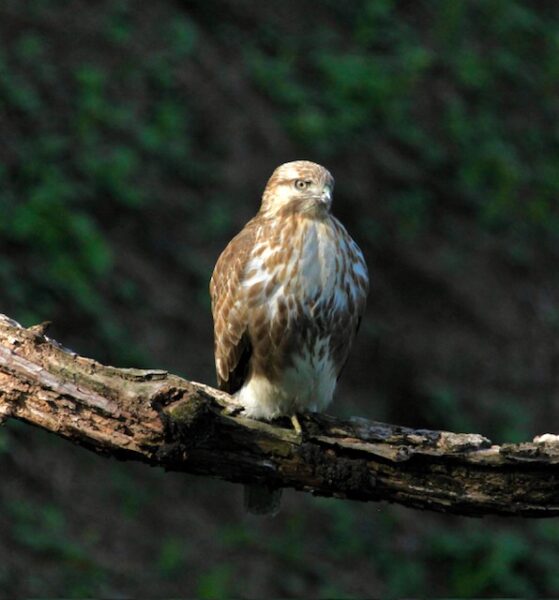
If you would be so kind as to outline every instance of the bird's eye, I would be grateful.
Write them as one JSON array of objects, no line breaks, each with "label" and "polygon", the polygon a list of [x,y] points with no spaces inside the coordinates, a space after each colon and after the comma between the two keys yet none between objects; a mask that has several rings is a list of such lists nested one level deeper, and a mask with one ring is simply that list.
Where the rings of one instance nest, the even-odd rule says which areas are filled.
[{"label": "bird's eye", "polygon": [[310,182],[303,180],[299,179],[295,181],[295,187],[300,190],[303,190],[307,188]]}]

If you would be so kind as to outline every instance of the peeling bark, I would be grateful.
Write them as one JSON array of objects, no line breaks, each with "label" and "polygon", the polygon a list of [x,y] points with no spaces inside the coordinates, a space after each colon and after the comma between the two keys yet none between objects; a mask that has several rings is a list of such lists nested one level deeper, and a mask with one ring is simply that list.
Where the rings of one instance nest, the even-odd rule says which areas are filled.
[{"label": "peeling bark", "polygon": [[11,417],[42,428],[96,452],[121,459],[142,461],[165,469],[218,477],[234,482],[265,483],[277,487],[290,487],[317,495],[365,501],[389,501],[421,509],[476,516],[491,514],[548,517],[559,515],[559,443],[536,444],[530,443],[494,445],[481,435],[412,429],[354,418],[345,421],[326,415],[308,414],[300,418],[304,433],[300,439],[287,421],[270,424],[242,417],[234,398],[207,385],[188,381],[161,370],[121,369],[104,365],[73,353],[45,336],[46,323],[27,329],[0,314],[0,423]]}]

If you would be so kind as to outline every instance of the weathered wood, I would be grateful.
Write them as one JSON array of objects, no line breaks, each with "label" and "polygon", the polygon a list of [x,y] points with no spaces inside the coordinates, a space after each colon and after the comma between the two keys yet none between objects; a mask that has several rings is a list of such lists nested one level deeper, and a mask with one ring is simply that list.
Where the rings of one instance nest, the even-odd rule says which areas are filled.
[{"label": "weathered wood", "polygon": [[467,515],[493,514],[544,517],[559,515],[559,445],[530,443],[495,445],[481,435],[419,430],[358,419],[340,420],[327,415],[305,415],[300,419],[305,434],[301,440],[288,422],[271,424],[243,418],[233,398],[209,386],[185,380],[161,370],[120,369],[103,365],[69,351],[44,335],[45,325],[26,329],[0,314],[0,422],[12,417],[47,430],[94,451],[121,459],[138,460],[170,470],[214,476],[231,481],[247,483],[264,482],[280,487],[289,487],[319,495],[359,500],[396,502],[411,507]]}]

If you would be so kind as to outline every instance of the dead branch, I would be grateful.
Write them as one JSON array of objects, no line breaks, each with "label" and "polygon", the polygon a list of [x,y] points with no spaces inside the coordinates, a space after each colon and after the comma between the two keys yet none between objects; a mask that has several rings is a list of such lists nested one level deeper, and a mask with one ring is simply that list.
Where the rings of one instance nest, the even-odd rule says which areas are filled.
[{"label": "dead branch", "polygon": [[491,514],[548,517],[559,515],[559,445],[530,443],[494,445],[481,435],[412,429],[359,419],[342,420],[326,415],[309,414],[301,418],[304,435],[300,440],[289,424],[271,424],[243,418],[233,398],[211,387],[182,379],[161,370],[121,369],[103,365],[69,351],[45,336],[46,324],[26,329],[0,314],[0,421],[12,418],[43,428],[96,452],[121,459],[142,461],[165,469],[218,477],[234,482],[267,484],[288,487],[318,495],[365,501],[389,501],[417,508],[467,515]]}]

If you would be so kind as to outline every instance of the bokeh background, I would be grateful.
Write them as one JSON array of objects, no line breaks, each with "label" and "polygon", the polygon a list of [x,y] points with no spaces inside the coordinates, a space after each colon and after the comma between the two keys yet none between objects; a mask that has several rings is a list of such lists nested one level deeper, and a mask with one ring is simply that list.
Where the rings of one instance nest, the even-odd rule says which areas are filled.
[{"label": "bokeh background", "polygon": [[[553,0],[396,1],[392,0],[250,2],[243,0],[158,1],[116,0],[1,0],[0,15],[0,310],[28,325],[52,319],[52,336],[81,353],[115,365],[163,368],[195,380],[214,383],[208,280],[219,251],[255,212],[267,177],[283,161],[304,158],[324,163],[336,176],[335,211],[364,250],[372,275],[372,288],[366,317],[331,411],[340,416],[359,415],[409,426],[480,432],[497,442],[527,440],[539,432],[559,430],[559,5]],[[356,504],[286,492],[280,515],[263,521],[243,514],[239,486],[101,458],[21,423],[11,422],[0,431],[0,591],[3,596],[198,597],[543,596],[559,596],[559,522],[487,518],[480,520],[435,515],[382,504]]]}]

